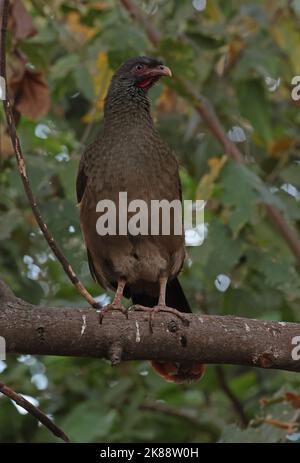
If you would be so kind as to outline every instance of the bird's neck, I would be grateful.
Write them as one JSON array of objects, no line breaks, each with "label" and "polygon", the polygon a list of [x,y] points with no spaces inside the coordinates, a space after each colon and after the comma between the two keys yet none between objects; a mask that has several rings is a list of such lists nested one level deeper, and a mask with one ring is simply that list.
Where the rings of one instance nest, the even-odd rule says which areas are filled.
[{"label": "bird's neck", "polygon": [[110,92],[106,100],[104,110],[104,132],[109,132],[112,130],[118,130],[119,132],[128,131],[129,128],[137,129],[145,127],[145,128],[153,130],[153,122],[150,110],[150,103],[147,95],[141,92],[137,94],[114,92]]}]

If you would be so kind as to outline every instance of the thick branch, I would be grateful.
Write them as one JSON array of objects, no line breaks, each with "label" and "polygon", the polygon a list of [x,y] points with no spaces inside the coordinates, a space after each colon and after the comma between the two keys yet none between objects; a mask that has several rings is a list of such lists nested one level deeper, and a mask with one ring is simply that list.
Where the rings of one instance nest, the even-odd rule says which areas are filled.
[{"label": "thick branch", "polygon": [[[228,137],[218,117],[208,99],[203,96],[196,91],[191,83],[185,79],[180,79],[183,86],[186,92],[193,100],[195,109],[200,115],[213,135],[223,147],[226,153],[229,156],[239,162],[245,162],[243,154],[237,147]],[[293,253],[300,265],[300,240],[296,231],[285,219],[279,210],[275,207],[271,205],[266,205],[266,210],[269,217],[280,233]],[[145,16],[137,5],[133,0],[120,0],[122,5],[126,9],[133,19],[142,25],[149,40],[153,46],[158,46],[162,37],[160,33],[150,21]]]},{"label": "thick branch", "polygon": [[81,356],[85,357],[108,358],[114,364],[124,360],[144,360],[201,361],[208,364],[235,364],[293,371],[300,371],[300,362],[292,359],[292,350],[296,347],[292,343],[293,338],[300,335],[300,328],[299,324],[247,319],[229,316],[187,315],[190,322],[189,327],[184,326],[181,321],[172,315],[161,313],[155,315],[152,335],[149,329],[149,314],[131,311],[127,320],[124,315],[116,311],[104,315],[103,324],[99,325],[97,310],[86,309],[37,307],[16,299],[8,301],[0,299],[0,336],[5,337],[7,353],[16,353],[40,355]]}]

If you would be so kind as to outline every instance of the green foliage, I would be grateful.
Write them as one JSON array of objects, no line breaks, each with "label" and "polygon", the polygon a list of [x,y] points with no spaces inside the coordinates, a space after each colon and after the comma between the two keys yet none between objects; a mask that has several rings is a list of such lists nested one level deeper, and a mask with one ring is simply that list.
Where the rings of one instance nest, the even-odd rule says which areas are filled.
[{"label": "green foliage", "polygon": [[[111,74],[124,59],[137,54],[154,54],[162,56],[175,75],[171,81],[166,79],[151,92],[154,114],[161,134],[177,153],[182,169],[184,198],[195,199],[198,191],[205,192],[207,236],[202,246],[188,248],[190,259],[182,273],[181,280],[192,306],[201,313],[224,314],[299,322],[300,283],[295,258],[266,215],[264,205],[272,203],[279,207],[287,220],[300,232],[299,192],[300,188],[300,108],[290,99],[291,78],[299,72],[299,2],[244,0],[209,0],[204,12],[197,12],[190,0],[180,2],[157,0],[157,9],[147,1],[137,1],[146,17],[164,36],[155,51],[148,40],[143,27],[133,22],[124,9],[111,0],[80,2],[58,0],[49,4],[43,1],[25,2],[38,33],[18,45],[33,66],[44,73],[51,94],[51,106],[48,114],[34,121],[22,115],[18,128],[33,188],[38,198],[43,217],[82,280],[95,296],[104,293],[90,278],[78,217],[74,186],[77,166],[83,146],[101,129],[106,86],[105,73]],[[18,391],[36,398],[45,412],[53,416],[74,442],[272,442],[297,441],[297,412],[290,402],[279,399],[288,391],[299,392],[300,378],[291,373],[257,370],[233,366],[224,368],[227,381],[252,423],[241,431],[238,415],[221,387],[213,366],[209,367],[201,383],[179,386],[166,383],[154,374],[147,363],[132,362],[113,369],[103,361],[87,359],[17,357],[10,355],[5,363],[0,363],[1,379]],[[36,226],[17,173],[15,160],[4,143],[6,139],[1,130],[0,199],[0,271],[17,295],[31,302],[57,306],[85,306],[56,261]],[[222,165],[223,151],[185,96],[180,81],[182,77],[190,80],[196,89],[210,99],[227,131],[235,127],[242,129],[246,138],[237,144],[246,160],[245,167],[228,158]],[[22,416],[6,398],[0,397],[0,442],[55,442],[55,438],[29,415]],[[221,273],[230,277],[230,286],[223,293],[216,288],[216,279]],[[261,410],[259,399],[269,397],[271,403]],[[283,422],[294,422],[295,428],[279,427]]]}]

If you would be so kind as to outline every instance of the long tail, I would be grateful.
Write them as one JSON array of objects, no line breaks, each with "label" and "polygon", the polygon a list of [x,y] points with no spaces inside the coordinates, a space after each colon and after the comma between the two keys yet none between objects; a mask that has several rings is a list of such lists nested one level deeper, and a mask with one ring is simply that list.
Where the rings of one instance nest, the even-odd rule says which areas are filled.
[{"label": "long tail", "polygon": [[[151,361],[151,364],[155,371],[166,380],[172,382],[181,383],[187,381],[200,380],[204,373],[205,365],[199,362],[185,362],[183,363],[173,362]],[[168,282],[166,293],[166,305],[176,309],[181,312],[188,313],[192,312],[181,286],[177,278],[176,278]],[[158,303],[157,299],[146,294],[131,294],[133,304],[140,304],[149,307],[153,307]]]}]

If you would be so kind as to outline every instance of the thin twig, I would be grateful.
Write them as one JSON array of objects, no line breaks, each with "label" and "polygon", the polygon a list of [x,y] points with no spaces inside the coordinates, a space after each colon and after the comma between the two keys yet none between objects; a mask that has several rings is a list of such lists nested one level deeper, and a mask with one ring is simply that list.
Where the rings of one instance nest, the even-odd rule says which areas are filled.
[{"label": "thin twig", "polygon": [[231,403],[234,411],[238,417],[240,422],[243,427],[247,427],[249,421],[242,404],[237,397],[233,392],[228,384],[226,377],[226,375],[223,367],[221,366],[216,366],[215,369],[219,383],[220,386],[224,393],[227,397]]},{"label": "thin twig", "polygon": [[291,155],[290,151],[287,151],[287,152],[280,156],[275,166],[270,173],[269,172],[265,178],[265,182],[269,185],[272,185],[273,183],[277,178],[283,168],[287,163],[290,159],[290,155]]},{"label": "thin twig", "polygon": [[[36,418],[56,436],[60,438],[66,442],[70,442],[68,438],[63,431],[50,420],[40,409],[36,407],[27,400],[22,396],[18,394],[11,388],[6,385],[2,382],[0,382],[0,392],[5,395],[27,411]],[[0,277],[0,301],[9,301],[13,303],[18,301],[11,289],[7,286],[5,282]]]},{"label": "thin twig", "polygon": [[161,34],[156,29],[141,12],[139,7],[136,5],[130,0],[121,0],[121,2],[126,10],[127,10],[133,19],[142,24],[145,29],[145,30],[150,41],[155,46],[157,46],[160,41],[161,37]]},{"label": "thin twig", "polygon": [[156,412],[170,415],[171,416],[188,421],[189,422],[195,426],[202,425],[204,424],[200,422],[197,417],[186,411],[181,410],[174,407],[172,407],[163,403],[146,403],[148,404],[143,404],[139,406],[140,410],[145,411]]},{"label": "thin twig", "polygon": [[[195,108],[205,122],[210,131],[224,148],[227,155],[239,162],[245,162],[243,155],[234,143],[229,140],[225,131],[210,102],[204,97],[196,92],[191,83],[184,79],[179,79],[184,86],[186,93],[193,99]],[[300,241],[295,229],[287,222],[279,210],[272,205],[266,204],[266,210],[268,215],[279,231],[300,264]],[[153,46],[157,46],[161,39],[161,35],[157,29],[148,21],[134,1],[130,0],[120,0],[122,4],[129,14],[134,19],[144,27],[149,40]]]},{"label": "thin twig", "polygon": [[189,423],[194,427],[206,432],[211,431],[216,434],[220,433],[219,432],[218,428],[210,422],[202,421],[195,416],[187,410],[179,409],[163,403],[153,402],[155,403],[148,403],[140,405],[140,410],[148,412],[159,413],[177,418],[185,421]]},{"label": "thin twig", "polygon": [[12,389],[6,385],[2,382],[0,382],[0,392],[12,400],[18,405],[24,409],[33,416],[56,436],[66,442],[69,442],[69,439],[65,433],[56,425],[37,407],[32,404],[26,399],[21,395],[17,393]]},{"label": "thin twig", "polygon": [[184,87],[186,92],[193,100],[195,108],[202,118],[211,132],[214,136],[224,148],[226,153],[232,158],[239,162],[244,162],[244,157],[235,144],[231,142],[227,135],[210,102],[207,98],[195,91],[192,84],[188,81],[180,78],[180,80]]},{"label": "thin twig", "polygon": [[[7,122],[9,135],[14,149],[18,165],[19,172],[23,183],[25,192],[37,223],[51,249],[61,264],[66,274],[82,296],[83,296],[90,305],[96,308],[101,307],[90,294],[79,279],[68,261],[56,243],[53,237],[43,219],[35,197],[32,191],[27,172],[26,165],[19,138],[17,134],[16,127],[12,110],[12,106],[8,97],[7,88],[6,89],[6,100],[3,100],[3,104]],[[0,74],[4,79],[6,87],[7,87],[6,77],[6,32],[8,19],[9,5],[9,0],[0,0],[0,16],[2,17],[1,32],[0,55],[1,53],[0,66]]]}]

